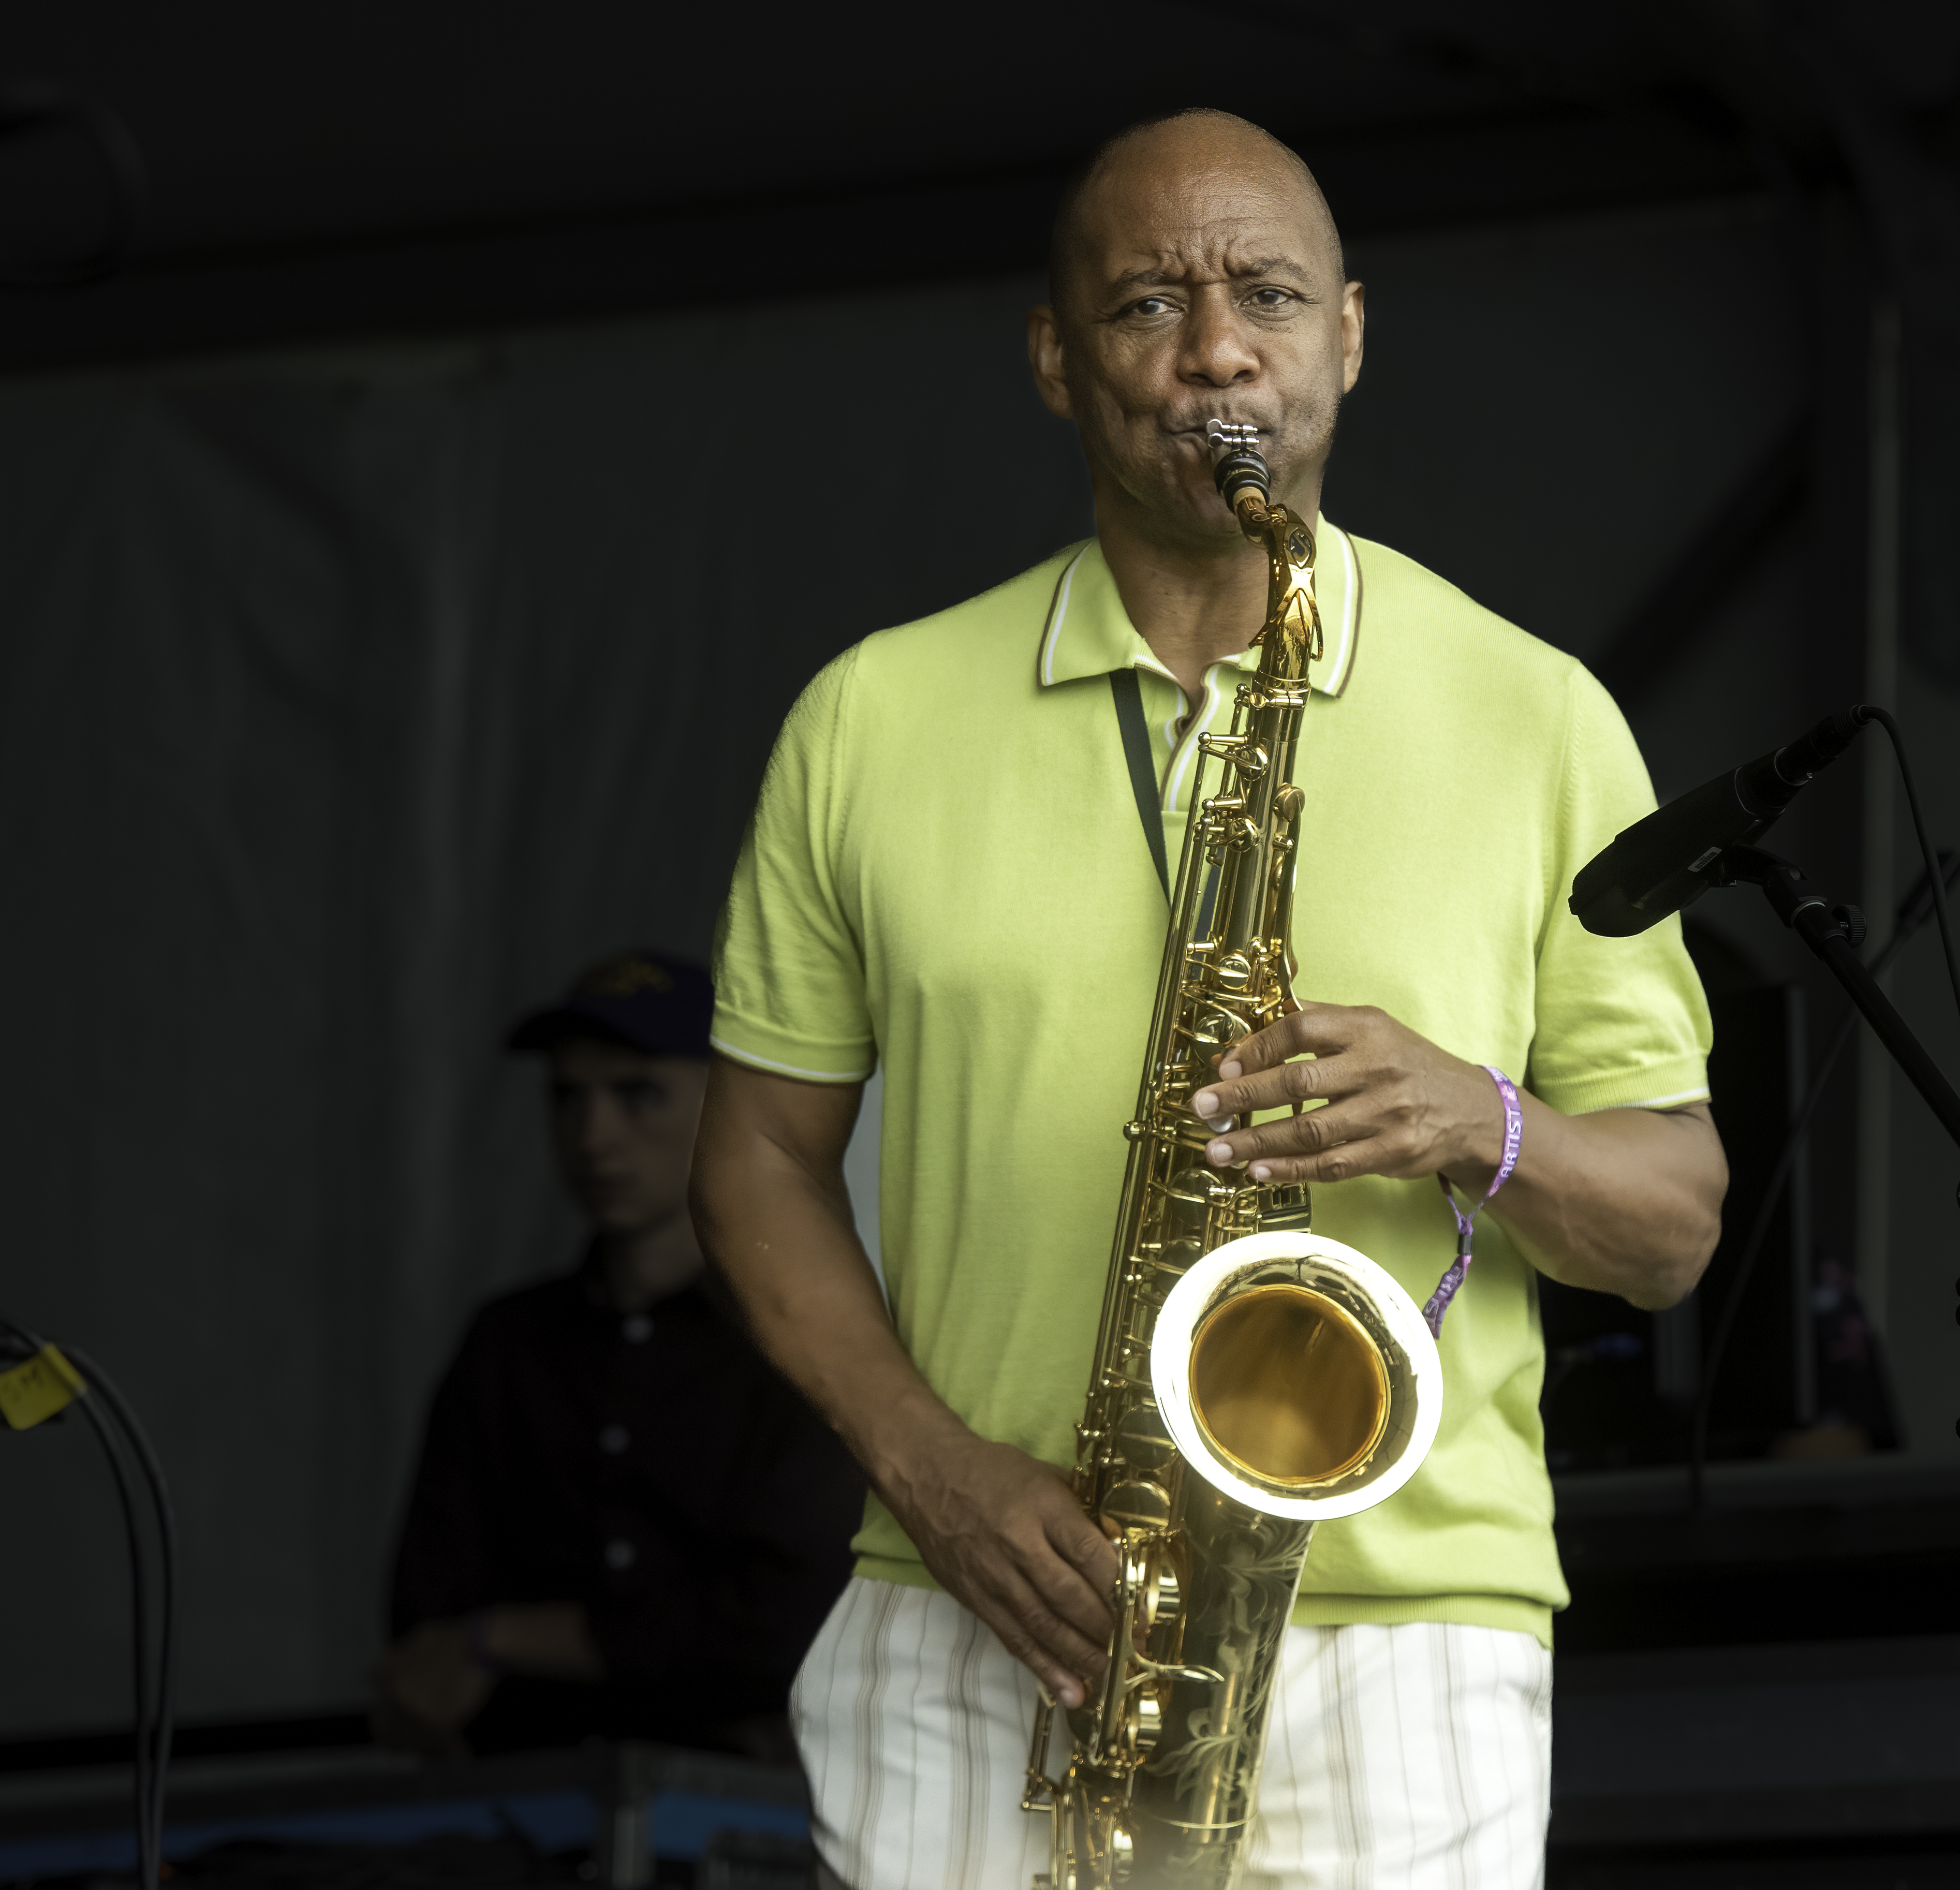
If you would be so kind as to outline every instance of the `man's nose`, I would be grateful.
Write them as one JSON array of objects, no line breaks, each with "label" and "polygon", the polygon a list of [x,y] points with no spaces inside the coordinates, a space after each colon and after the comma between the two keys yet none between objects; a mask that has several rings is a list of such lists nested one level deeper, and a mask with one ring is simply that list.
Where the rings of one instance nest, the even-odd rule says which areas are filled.
[{"label": "man's nose", "polygon": [[616,1144],[619,1125],[618,1109],[603,1093],[581,1097],[576,1121],[576,1138],[581,1151],[590,1156],[603,1153]]},{"label": "man's nose", "polygon": [[1197,297],[1185,331],[1182,370],[1185,379],[1220,387],[1255,379],[1260,363],[1228,294],[1217,286]]}]

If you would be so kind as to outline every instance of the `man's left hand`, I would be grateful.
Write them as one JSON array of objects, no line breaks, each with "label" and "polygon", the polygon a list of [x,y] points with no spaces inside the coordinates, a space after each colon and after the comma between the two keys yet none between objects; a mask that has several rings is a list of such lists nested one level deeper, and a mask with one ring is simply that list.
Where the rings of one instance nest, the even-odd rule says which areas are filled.
[{"label": "man's left hand", "polygon": [[1255,1182],[1335,1182],[1370,1174],[1409,1179],[1441,1172],[1466,1182],[1494,1173],[1503,1148],[1503,1107],[1490,1077],[1481,1067],[1449,1054],[1376,1007],[1309,1003],[1234,1046],[1220,1060],[1219,1077],[1193,1097],[1194,1112],[1208,1121],[1306,1102],[1324,1104],[1300,1114],[1220,1134],[1208,1145],[1207,1157],[1215,1167],[1246,1163]]},{"label": "man's left hand", "polygon": [[[1305,1112],[1218,1134],[1206,1146],[1214,1166],[1245,1163],[1252,1182],[1332,1182],[1372,1175],[1410,1179],[1440,1172],[1467,1193],[1480,1195],[1494,1178],[1502,1152],[1504,1108],[1490,1076],[1375,1008],[1309,1003],[1223,1054],[1217,1080],[1200,1087],[1192,1106],[1207,1122],[1305,1101],[1322,1104]],[[1655,1309],[1676,1303],[1694,1284],[1717,1239],[1727,1169],[1707,1103],[1626,1106],[1570,1117],[1520,1089],[1523,1150],[1516,1171],[1491,1209],[1527,1260],[1554,1278]]]}]

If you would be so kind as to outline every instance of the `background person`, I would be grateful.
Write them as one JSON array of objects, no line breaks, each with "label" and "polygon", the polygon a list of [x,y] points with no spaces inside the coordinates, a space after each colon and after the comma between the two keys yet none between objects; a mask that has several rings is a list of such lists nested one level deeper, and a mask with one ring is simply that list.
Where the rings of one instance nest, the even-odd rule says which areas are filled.
[{"label": "background person", "polygon": [[591,1229],[579,1267],[495,1298],[478,1312],[436,1395],[401,1540],[390,1603],[394,1642],[377,1669],[377,1733],[391,1744],[486,1750],[565,1742],[593,1734],[786,1753],[781,1715],[795,1666],[845,1579],[863,1484],[843,1450],[751,1344],[721,1290],[708,1281],[686,1205],[687,1176],[706,1075],[711,988],[700,968],[648,951],[612,957],[579,978],[563,1003],[523,1020],[508,1043],[545,1058],[548,1120],[559,1176]]},{"label": "background person", "polygon": [[[1029,315],[1029,355],[1042,399],[1076,425],[1092,479],[1098,536],[965,605],[861,642],[827,667],[791,711],[772,759],[724,917],[712,1074],[695,1173],[696,1220],[769,1350],[848,1442],[873,1481],[854,1580],[806,1660],[794,1700],[826,1863],[855,1890],[1013,1885],[1046,1866],[1048,1830],[1017,1809],[1037,1680],[1072,1704],[1104,1663],[1115,1557],[1061,1472],[1073,1459],[1166,918],[1128,774],[1109,678],[1134,670],[1144,696],[1169,858],[1179,854],[1198,737],[1224,733],[1265,600],[1268,565],[1217,495],[1202,434],[1208,418],[1257,426],[1278,501],[1315,520],[1339,405],[1361,368],[1363,309],[1325,203],[1298,157],[1244,120],[1202,111],[1142,124],[1107,143],[1064,199],[1046,305]],[[1319,577],[1328,644],[1300,736],[1300,1015],[1240,1046],[1198,1109],[1208,1117],[1306,1096],[1328,1106],[1217,1138],[1208,1159],[1316,1184],[1316,1230],[1368,1252],[1424,1302],[1456,1250],[1438,1174],[1475,1200],[1494,1176],[1505,1118],[1488,1063],[1524,1089],[1522,1160],[1484,1219],[1474,1267],[1442,1330],[1442,1429],[1424,1467],[1394,1498],[1318,1534],[1283,1651],[1250,1855],[1254,1884],[1522,1890],[1541,1882],[1549,1778],[1551,1617],[1564,1603],[1535,1399],[1544,1364],[1532,1271],[1659,1307],[1690,1288],[1714,1246],[1726,1169],[1706,1106],[1707,1008],[1672,923],[1628,941],[1589,937],[1564,907],[1573,871],[1653,803],[1644,767],[1612,701],[1583,670],[1391,551],[1320,520]],[[854,1234],[838,1172],[864,1077],[884,1069],[882,1245],[891,1316]]]}]

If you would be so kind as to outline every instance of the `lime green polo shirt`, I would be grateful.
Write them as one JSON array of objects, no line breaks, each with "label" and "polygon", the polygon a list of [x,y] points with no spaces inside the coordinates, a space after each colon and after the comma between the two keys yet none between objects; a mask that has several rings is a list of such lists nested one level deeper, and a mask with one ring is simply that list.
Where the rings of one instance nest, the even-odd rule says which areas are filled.
[{"label": "lime green polo shirt", "polygon": [[[1213,665],[1191,727],[1181,732],[1182,693],[1130,623],[1099,547],[1092,540],[953,609],[868,637],[825,668],[786,718],[740,857],[718,940],[714,1043],[738,1061],[809,1081],[858,1082],[883,1066],[881,1254],[897,1334],[930,1383],[975,1430],[1067,1468],[1083,1408],[1167,912],[1134,799],[1107,676],[1125,666],[1141,671],[1172,861],[1181,845],[1199,731],[1224,731],[1243,657]],[[1408,558],[1322,524],[1318,587],[1327,635],[1295,770],[1307,798],[1293,934],[1305,996],[1379,1007],[1455,1054],[1500,1068],[1561,1111],[1675,1106],[1705,1097],[1708,1013],[1674,921],[1630,940],[1587,935],[1564,905],[1577,867],[1654,802],[1636,746],[1609,696],[1580,665],[1496,617]],[[1533,1272],[1488,1219],[1441,1338],[1445,1398],[1440,1435],[1422,1469],[1387,1503],[1317,1532],[1296,1611],[1302,1623],[1443,1620],[1519,1629],[1549,1643],[1551,1612],[1565,1604],[1537,1405],[1544,1360]],[[1435,1182],[1367,1177],[1314,1188],[1316,1230],[1369,1253],[1422,1302],[1454,1254],[1453,1222]],[[931,1586],[913,1545],[874,1495],[855,1543],[860,1574]]]}]

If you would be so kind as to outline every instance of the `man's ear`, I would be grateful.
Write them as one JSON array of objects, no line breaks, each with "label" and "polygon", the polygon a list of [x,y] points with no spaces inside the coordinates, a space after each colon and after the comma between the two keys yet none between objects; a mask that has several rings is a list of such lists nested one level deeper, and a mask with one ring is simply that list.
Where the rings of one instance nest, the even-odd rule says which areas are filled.
[{"label": "man's ear", "polygon": [[1351,392],[1357,380],[1362,365],[1365,322],[1365,287],[1357,281],[1345,284],[1342,307],[1341,324],[1344,362],[1343,393]]},{"label": "man's ear", "polygon": [[1029,361],[1038,393],[1049,411],[1058,418],[1073,418],[1072,407],[1064,374],[1064,347],[1058,320],[1052,307],[1043,304],[1029,309],[1026,321],[1026,337]]}]

